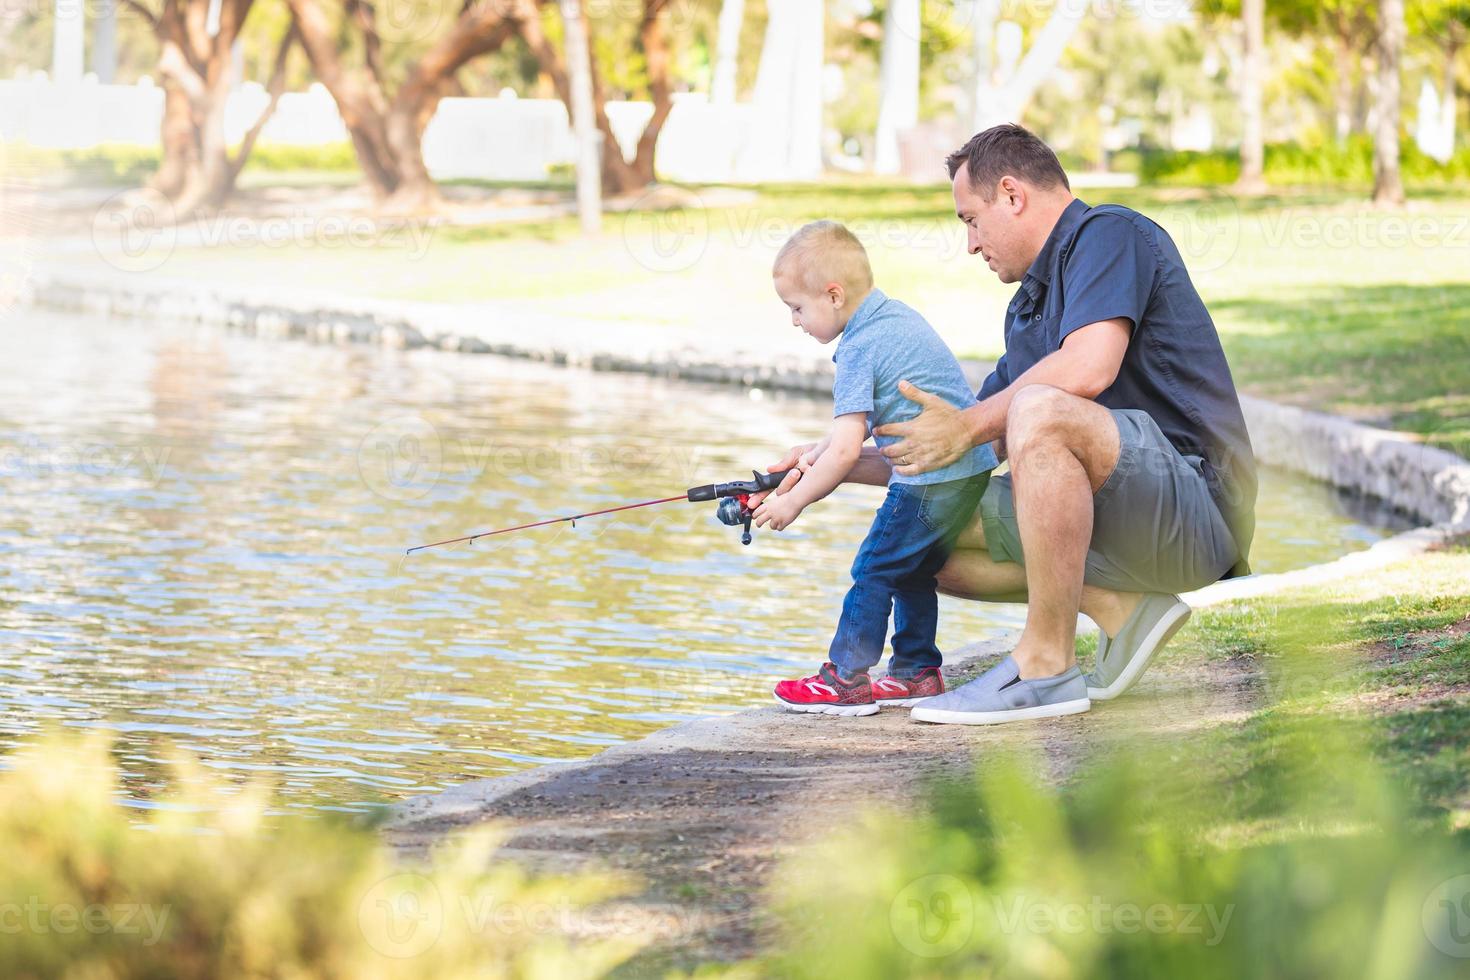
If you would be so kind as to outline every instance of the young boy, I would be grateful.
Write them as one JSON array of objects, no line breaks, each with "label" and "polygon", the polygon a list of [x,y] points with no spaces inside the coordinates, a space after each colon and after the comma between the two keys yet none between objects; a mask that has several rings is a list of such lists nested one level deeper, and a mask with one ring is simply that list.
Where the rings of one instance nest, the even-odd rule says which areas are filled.
[{"label": "young boy", "polygon": [[[815,676],[777,683],[775,697],[793,710],[843,715],[870,715],[886,704],[909,707],[944,691],[935,637],[937,622],[936,578],[959,532],[970,519],[998,460],[988,445],[973,449],[950,466],[917,476],[892,476],[883,502],[852,566],[852,582],[826,662]],[[850,471],[872,427],[915,418],[921,408],[898,393],[899,381],[904,380],[960,406],[974,400],[957,359],[920,314],[874,288],[866,252],[854,234],[837,222],[818,221],[802,227],[783,245],[772,268],[776,292],[791,310],[793,323],[824,345],[840,338],[834,357],[834,422],[828,435],[801,459],[802,476],[786,493],[766,496],[755,512],[755,523],[780,531],[792,524],[806,506],[828,495]],[[872,683],[867,672],[881,660],[891,610],[895,625],[888,676]]]}]

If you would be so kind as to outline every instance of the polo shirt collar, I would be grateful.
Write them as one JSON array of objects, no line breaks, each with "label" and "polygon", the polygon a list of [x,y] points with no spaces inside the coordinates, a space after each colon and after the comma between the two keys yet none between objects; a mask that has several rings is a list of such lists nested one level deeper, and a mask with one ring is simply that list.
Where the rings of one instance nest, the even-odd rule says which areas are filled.
[{"label": "polo shirt collar", "polygon": [[844,339],[850,336],[872,319],[877,310],[887,299],[886,295],[877,287],[873,287],[848,320],[842,335]]},{"label": "polo shirt collar", "polygon": [[1049,284],[1057,253],[1090,208],[1079,198],[1074,198],[1059,217],[1042,248],[1023,278],[1021,286],[1033,300],[1037,299],[1040,286]]}]

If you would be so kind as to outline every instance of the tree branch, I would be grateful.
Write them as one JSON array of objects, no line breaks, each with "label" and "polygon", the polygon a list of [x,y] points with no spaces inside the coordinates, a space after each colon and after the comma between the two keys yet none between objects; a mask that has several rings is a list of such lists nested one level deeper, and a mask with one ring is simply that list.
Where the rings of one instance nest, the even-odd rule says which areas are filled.
[{"label": "tree branch", "polygon": [[159,17],[152,12],[136,0],[122,0],[122,4],[139,14],[148,24],[150,28],[156,30],[159,23]]},{"label": "tree branch", "polygon": [[248,158],[261,132],[276,108],[285,87],[286,70],[289,52],[299,37],[296,23],[293,18],[279,46],[267,88],[270,100],[252,127],[245,135],[233,160],[229,161],[230,183],[232,187]]}]

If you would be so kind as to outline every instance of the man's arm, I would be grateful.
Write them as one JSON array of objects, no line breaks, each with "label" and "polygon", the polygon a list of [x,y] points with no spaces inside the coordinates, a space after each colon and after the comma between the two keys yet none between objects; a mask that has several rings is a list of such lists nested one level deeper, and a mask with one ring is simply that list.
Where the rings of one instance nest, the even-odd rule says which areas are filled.
[{"label": "man's arm", "polygon": [[916,419],[877,427],[873,434],[900,437],[898,441],[881,450],[901,476],[916,475],[951,464],[975,446],[994,441],[998,457],[1004,457],[1003,438],[1010,404],[1015,392],[1030,384],[1045,384],[1093,400],[1113,383],[1122,365],[1133,323],[1123,316],[1093,323],[1069,333],[1058,350],[1044,357],[1004,389],[967,409],[960,409],[903,381],[899,391],[925,408]]}]

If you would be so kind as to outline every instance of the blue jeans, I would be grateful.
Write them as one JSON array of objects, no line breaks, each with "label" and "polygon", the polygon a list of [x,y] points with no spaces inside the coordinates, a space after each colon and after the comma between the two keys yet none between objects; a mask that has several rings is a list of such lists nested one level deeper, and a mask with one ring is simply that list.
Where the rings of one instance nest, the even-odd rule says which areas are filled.
[{"label": "blue jeans", "polygon": [[966,479],[926,485],[892,483],[852,566],[853,584],[844,601],[841,617],[827,657],[845,677],[871,668],[881,661],[891,611],[895,621],[889,675],[906,679],[943,661],[935,642],[937,623],[936,576],[947,560],[956,538],[971,518],[990,478],[988,471]]}]

